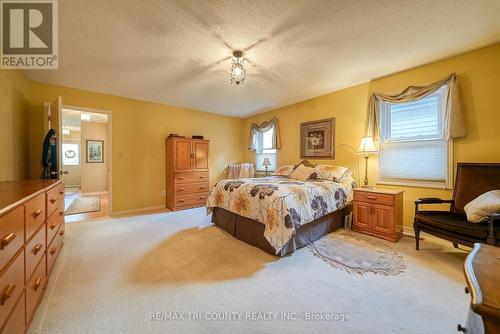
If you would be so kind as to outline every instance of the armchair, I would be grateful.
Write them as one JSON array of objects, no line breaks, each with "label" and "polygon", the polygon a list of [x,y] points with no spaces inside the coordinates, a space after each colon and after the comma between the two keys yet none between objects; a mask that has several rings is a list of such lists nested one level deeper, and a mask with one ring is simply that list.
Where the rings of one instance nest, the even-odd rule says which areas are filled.
[{"label": "armchair", "polygon": [[[453,199],[445,200],[437,198],[421,198],[415,201],[415,207],[414,228],[416,243],[416,249],[419,250],[419,234],[422,231],[450,241],[451,241],[456,248],[460,244],[472,247],[477,242],[500,246],[500,213],[495,213],[490,215],[487,222],[477,223],[472,223],[468,221],[463,207],[469,202],[484,193],[491,190],[500,189],[500,163],[457,163],[457,172],[453,195]],[[426,205],[429,204],[450,204],[450,211],[434,211],[420,210],[420,205]]]}]

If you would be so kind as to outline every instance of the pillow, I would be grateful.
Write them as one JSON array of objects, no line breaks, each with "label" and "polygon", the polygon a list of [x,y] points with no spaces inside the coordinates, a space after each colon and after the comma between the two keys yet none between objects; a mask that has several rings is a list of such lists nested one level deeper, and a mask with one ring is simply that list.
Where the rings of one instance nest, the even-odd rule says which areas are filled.
[{"label": "pillow", "polygon": [[339,166],[319,164],[315,166],[314,171],[316,173],[317,179],[332,180],[330,181],[338,182],[349,172],[349,168]]},{"label": "pillow", "polygon": [[281,176],[288,176],[292,173],[295,168],[295,166],[293,165],[285,165],[280,167],[275,171],[274,175]]},{"label": "pillow", "polygon": [[471,201],[464,206],[464,210],[466,213],[468,221],[475,223],[481,222],[488,218],[489,214],[500,212],[500,190],[493,190],[483,194],[479,196],[475,199]]},{"label": "pillow", "polygon": [[287,177],[298,180],[305,181],[314,173],[314,168],[305,166],[306,165],[299,164],[298,167]]}]

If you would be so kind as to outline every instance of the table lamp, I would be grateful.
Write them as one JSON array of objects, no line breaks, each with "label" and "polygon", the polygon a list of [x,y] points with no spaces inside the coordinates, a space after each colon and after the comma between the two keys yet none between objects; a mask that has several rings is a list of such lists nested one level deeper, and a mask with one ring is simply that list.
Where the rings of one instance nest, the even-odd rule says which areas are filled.
[{"label": "table lamp", "polygon": [[271,166],[271,162],[270,162],[269,158],[264,158],[262,165],[263,166],[265,167],[265,174],[267,177],[268,173],[268,167]]},{"label": "table lamp", "polygon": [[368,162],[369,154],[373,154],[378,152],[378,150],[376,147],[372,137],[362,137],[359,149],[359,153],[363,153],[365,158],[365,173],[364,186],[362,187],[369,188],[368,183],[367,171],[368,169]]}]

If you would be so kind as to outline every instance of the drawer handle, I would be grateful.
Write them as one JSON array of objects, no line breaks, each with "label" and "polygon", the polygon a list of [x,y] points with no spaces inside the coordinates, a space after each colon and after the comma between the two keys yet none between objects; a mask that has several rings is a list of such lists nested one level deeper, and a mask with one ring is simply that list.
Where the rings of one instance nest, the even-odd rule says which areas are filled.
[{"label": "drawer handle", "polygon": [[42,210],[40,209],[36,209],[38,210],[34,211],[34,217],[36,218],[42,214]]},{"label": "drawer handle", "polygon": [[378,198],[373,196],[368,196],[367,199],[371,200],[375,200]]},{"label": "drawer handle", "polygon": [[200,175],[200,176],[198,177],[202,179],[206,177],[202,175]]},{"label": "drawer handle", "polygon": [[50,200],[51,204],[54,204],[56,201],[56,199],[52,199]]},{"label": "drawer handle", "polygon": [[14,233],[10,233],[3,238],[0,243],[0,250],[2,250],[16,238],[16,234]]},{"label": "drawer handle", "polygon": [[186,178],[184,176],[180,176],[179,175],[178,179],[182,180]]},{"label": "drawer handle", "polygon": [[182,203],[182,202],[186,202],[184,201],[186,200],[182,199],[177,200]]},{"label": "drawer handle", "polygon": [[184,191],[186,189],[182,188],[177,189],[180,191]]},{"label": "drawer handle", "polygon": [[59,215],[62,216],[64,215],[64,212],[59,212]]},{"label": "drawer handle", "polygon": [[42,278],[38,278],[33,286],[33,288],[36,292],[37,291],[41,284]]},{"label": "drawer handle", "polygon": [[6,302],[11,296],[16,286],[15,284],[9,284],[5,289],[0,299],[0,305],[4,305]]},{"label": "drawer handle", "polygon": [[205,199],[205,197],[204,196],[200,196],[199,199]]},{"label": "drawer handle", "polygon": [[52,230],[56,228],[55,227],[57,226],[57,223],[53,223],[50,227]]},{"label": "drawer handle", "polygon": [[62,196],[64,193],[64,191],[60,191],[59,194]]},{"label": "drawer handle", "polygon": [[205,189],[205,186],[200,186],[199,189]]},{"label": "drawer handle", "polygon": [[54,255],[57,250],[56,246],[55,248],[54,246],[50,251],[50,255]]},{"label": "drawer handle", "polygon": [[65,232],[63,231],[62,231],[58,233],[60,234],[58,235],[63,236]]},{"label": "drawer handle", "polygon": [[41,244],[37,244],[33,249],[32,251],[35,255],[41,250],[43,245]]}]

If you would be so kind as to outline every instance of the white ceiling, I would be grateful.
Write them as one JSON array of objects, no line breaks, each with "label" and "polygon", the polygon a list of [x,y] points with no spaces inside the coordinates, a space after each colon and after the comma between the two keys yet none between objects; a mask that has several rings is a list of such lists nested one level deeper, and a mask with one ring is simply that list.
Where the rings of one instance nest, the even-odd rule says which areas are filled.
[{"label": "white ceiling", "polygon": [[[43,82],[242,117],[324,94],[378,77],[500,41],[500,0],[337,0],[209,1],[65,0],[59,2],[59,70],[27,70],[29,78]],[[229,84],[230,60],[220,61],[231,54],[231,49],[247,49],[247,83],[240,88]]]}]

